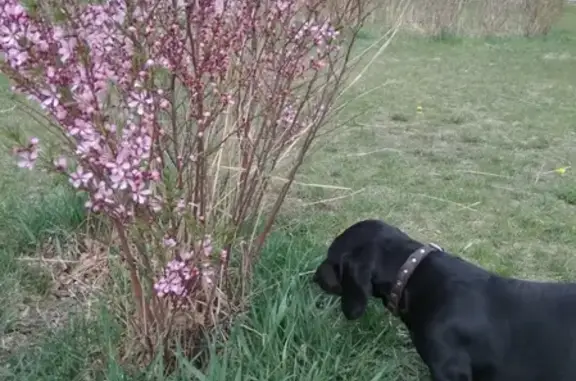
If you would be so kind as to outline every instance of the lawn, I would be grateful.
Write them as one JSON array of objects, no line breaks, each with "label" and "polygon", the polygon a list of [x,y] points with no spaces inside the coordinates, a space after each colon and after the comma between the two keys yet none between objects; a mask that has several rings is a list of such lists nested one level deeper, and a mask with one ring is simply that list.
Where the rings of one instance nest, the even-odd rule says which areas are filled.
[{"label": "lawn", "polygon": [[[339,118],[346,120],[362,112],[335,132],[325,136],[306,163],[257,270],[257,283],[250,312],[238,318],[228,343],[214,342],[212,359],[204,376],[183,360],[180,370],[166,380],[355,380],[419,380],[428,377],[400,325],[376,302],[361,320],[351,323],[344,320],[338,308],[310,284],[310,273],[320,261],[330,240],[354,221],[374,217],[385,219],[424,241],[433,241],[454,253],[500,274],[536,279],[575,280],[576,268],[576,168],[569,168],[576,163],[576,8],[571,7],[548,37],[535,39],[431,39],[400,36],[373,64],[348,97],[353,99]],[[64,325],[50,321],[48,291],[54,282],[47,273],[21,259],[48,237],[59,242],[83,220],[79,201],[71,201],[64,187],[35,174],[14,171],[6,159],[0,162],[0,285],[4,291],[0,296],[0,360],[6,365],[0,369],[1,380],[159,380],[162,364],[157,362],[143,374],[129,375],[110,359],[117,332],[105,313],[96,308],[98,319],[74,318]],[[1,127],[29,122],[9,112],[0,113]],[[360,42],[367,46],[380,36],[367,28]],[[308,184],[321,184],[347,188],[342,190]]]}]

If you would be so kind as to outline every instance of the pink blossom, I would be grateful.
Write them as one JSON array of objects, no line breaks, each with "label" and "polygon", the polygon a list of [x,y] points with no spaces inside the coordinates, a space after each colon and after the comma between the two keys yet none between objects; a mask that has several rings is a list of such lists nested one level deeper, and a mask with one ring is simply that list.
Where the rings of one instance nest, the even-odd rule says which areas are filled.
[{"label": "pink blossom", "polygon": [[59,106],[61,96],[56,86],[50,85],[49,89],[43,89],[40,91],[42,99],[41,103],[42,107],[47,108],[54,108]]},{"label": "pink blossom", "polygon": [[281,113],[280,117],[277,123],[283,126],[288,127],[292,126],[296,118],[296,111],[292,105],[288,105],[286,106],[285,106]]},{"label": "pink blossom", "polygon": [[205,256],[209,256],[211,255],[213,250],[212,241],[210,237],[211,236],[206,236],[202,242],[201,244],[202,248],[202,251]]},{"label": "pink blossom", "polygon": [[35,137],[31,137],[29,141],[28,146],[14,149],[14,151],[17,157],[17,164],[19,168],[33,169],[38,158],[38,149],[39,139]]},{"label": "pink blossom", "polygon": [[[164,269],[164,276],[159,279],[154,286],[154,290],[159,297],[170,296],[175,300],[179,300],[190,295],[196,279],[200,279],[208,285],[214,284],[217,274],[214,267],[207,259],[211,260],[211,255],[213,252],[213,242],[210,236],[206,235],[202,240],[198,240],[196,244],[199,249],[203,253],[203,257],[194,257],[194,250],[181,252],[178,258],[172,260],[167,263]],[[164,246],[171,249],[177,245],[176,241],[170,236],[165,236],[163,240]],[[226,257],[226,250],[220,250],[220,260]],[[200,265],[192,265],[193,260],[201,261]]]},{"label": "pink blossom", "polygon": [[55,167],[57,171],[64,171],[66,168],[67,170],[67,161],[66,157],[62,156],[60,156],[54,160],[54,167]]},{"label": "pink blossom", "polygon": [[8,25],[2,25],[0,28],[0,42],[7,47],[18,47],[18,40],[20,36],[20,27],[16,24],[10,24]]},{"label": "pink blossom", "polygon": [[176,244],[177,244],[175,239],[171,237],[165,237],[163,241],[164,246],[168,248],[172,248],[176,246]]},{"label": "pink blossom", "polygon": [[175,259],[167,263],[164,274],[154,285],[154,290],[159,297],[171,297],[178,300],[189,295],[195,279],[200,275],[200,272],[196,266],[193,266],[182,260]]},{"label": "pink blossom", "polygon": [[82,166],[78,166],[75,172],[71,173],[70,176],[70,181],[72,185],[76,188],[84,187],[88,185],[88,183],[93,177],[93,173],[91,172],[84,172],[84,170]]},{"label": "pink blossom", "polygon": [[129,107],[135,109],[138,115],[144,115],[145,111],[153,102],[153,98],[149,96],[145,90],[143,90],[136,92],[132,92],[130,95],[131,100],[127,103]]},{"label": "pink blossom", "polygon": [[93,198],[97,203],[112,204],[114,203],[113,196],[114,194],[113,189],[110,188],[104,181],[100,181],[97,186],[96,189],[95,193],[93,194]]},{"label": "pink blossom", "polygon": [[29,169],[33,169],[38,156],[37,152],[34,150],[23,150],[17,153],[18,158],[17,163],[18,167],[23,168]]},{"label": "pink blossom", "polygon": [[68,132],[69,136],[74,136],[79,135],[81,131],[83,131],[91,129],[91,124],[86,121],[82,119],[78,118],[75,118],[73,122],[71,127],[69,127]]},{"label": "pink blossom", "polygon": [[149,196],[152,194],[151,190],[146,188],[144,184],[141,184],[137,189],[133,190],[132,197],[133,201],[138,204],[145,204]]}]

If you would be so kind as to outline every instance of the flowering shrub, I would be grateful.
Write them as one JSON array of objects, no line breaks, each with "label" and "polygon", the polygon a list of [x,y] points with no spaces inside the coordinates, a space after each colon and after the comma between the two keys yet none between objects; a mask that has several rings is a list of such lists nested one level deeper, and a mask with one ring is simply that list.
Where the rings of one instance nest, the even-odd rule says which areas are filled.
[{"label": "flowering shrub", "polygon": [[[230,282],[228,258],[236,251],[244,263],[257,255],[308,148],[323,124],[344,75],[354,37],[342,39],[330,20],[359,27],[362,19],[360,0],[344,1],[337,11],[325,12],[324,0],[108,0],[88,3],[70,0],[46,0],[22,3],[17,0],[0,0],[0,70],[14,82],[13,90],[37,104],[48,117],[47,127],[57,138],[42,143],[34,136],[14,149],[20,167],[31,169],[37,164],[69,178],[71,186],[87,194],[86,208],[109,218],[117,233],[123,260],[130,275],[133,297],[141,320],[147,327],[164,320],[160,317],[182,308],[207,316],[208,325],[218,322],[212,307],[231,294],[222,291]],[[286,179],[281,191],[267,204],[264,197],[273,175]],[[262,219],[261,230],[246,233],[245,223]],[[250,267],[243,266],[239,279],[245,279]],[[235,245],[241,238],[247,241],[243,247]],[[213,250],[213,238],[221,250]],[[50,149],[38,153],[43,144]]]},{"label": "flowering shrub", "polygon": [[[194,251],[181,253],[174,259],[168,262],[165,268],[164,275],[154,284],[154,290],[159,297],[170,297],[175,305],[179,305],[186,301],[186,297],[194,290],[198,282],[203,281],[209,284],[213,284],[214,268],[210,261],[198,261],[199,258],[207,259],[211,258],[213,249],[210,237],[205,237],[201,244],[199,255],[195,255]],[[171,237],[164,240],[166,247],[176,247],[176,242]],[[221,265],[225,261],[227,254],[226,250],[222,250],[220,254]],[[196,258],[196,262],[191,260]]]}]

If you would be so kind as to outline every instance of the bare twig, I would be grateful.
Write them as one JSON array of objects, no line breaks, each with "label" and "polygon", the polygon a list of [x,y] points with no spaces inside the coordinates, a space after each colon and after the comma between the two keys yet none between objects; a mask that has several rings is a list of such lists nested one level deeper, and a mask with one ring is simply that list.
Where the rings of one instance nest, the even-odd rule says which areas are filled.
[{"label": "bare twig", "polygon": [[462,209],[466,209],[471,211],[478,212],[478,210],[473,208],[468,205],[467,205],[450,200],[424,194],[418,193],[413,193],[409,192],[408,194],[410,194],[416,196],[438,201],[446,203],[460,207]]},{"label": "bare twig", "polygon": [[398,149],[390,148],[382,148],[380,149],[366,152],[362,152],[347,154],[343,156],[348,157],[362,157],[378,153],[385,152],[395,152],[402,153],[403,151]]},{"label": "bare twig", "polygon": [[340,200],[347,198],[349,198],[359,193],[363,192],[366,188],[362,188],[351,193],[344,195],[327,199],[320,200],[308,203],[304,203],[303,206],[310,206],[318,204],[323,204]]},{"label": "bare twig", "polygon": [[479,171],[469,170],[456,170],[457,172],[473,174],[482,175],[486,176],[503,178],[510,179],[511,177],[509,176],[492,173]]}]

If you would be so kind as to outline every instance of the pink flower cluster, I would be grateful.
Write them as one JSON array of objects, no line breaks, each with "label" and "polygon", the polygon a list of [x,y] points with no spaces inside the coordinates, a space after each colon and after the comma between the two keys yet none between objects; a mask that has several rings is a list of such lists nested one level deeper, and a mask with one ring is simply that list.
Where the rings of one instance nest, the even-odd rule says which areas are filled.
[{"label": "pink flower cluster", "polygon": [[[310,68],[320,69],[337,33],[328,22],[296,21],[296,0],[276,1],[268,13],[258,16],[258,5],[252,1],[205,0],[197,2],[174,2],[167,0],[141,0],[133,4],[128,0],[106,0],[99,4],[85,5],[62,2],[62,20],[53,23],[49,10],[40,4],[32,15],[17,0],[0,0],[0,40],[1,70],[17,83],[14,88],[40,104],[62,130],[67,146],[54,168],[69,175],[73,187],[88,192],[90,199],[85,206],[124,220],[133,216],[136,205],[148,206],[152,211],[159,211],[164,201],[154,195],[154,185],[161,177],[162,148],[154,149],[161,141],[164,131],[159,120],[160,113],[172,107],[165,92],[154,78],[159,69],[176,75],[187,90],[192,100],[199,102],[192,110],[201,110],[211,104],[212,112],[204,111],[192,116],[197,122],[199,138],[212,116],[234,101],[232,94],[217,85],[226,75],[231,65],[245,54],[244,48],[250,45],[254,26],[264,29],[256,32],[268,36],[268,43],[275,44],[281,29],[274,26],[280,21],[292,26],[292,40],[276,58],[270,56],[259,70],[276,72],[297,77]],[[37,148],[34,144],[17,150],[20,167],[32,168],[37,156]],[[315,56],[302,60],[315,47]],[[192,39],[189,34],[189,29],[196,33]],[[249,74],[259,76],[258,72],[250,70]],[[267,51],[278,52],[274,46]],[[117,99],[111,103],[112,92]],[[215,107],[210,99],[217,99]]]},{"label": "pink flower cluster", "polygon": [[[261,136],[273,136],[282,141],[269,146],[282,147],[305,126],[297,93],[302,81],[325,67],[329,54],[338,49],[337,33],[328,22],[302,18],[309,2],[298,0],[185,0],[104,0],[92,3],[59,0],[35,3],[34,11],[26,11],[23,0],[0,0],[0,70],[14,82],[14,89],[40,105],[61,137],[61,151],[51,158],[54,170],[68,177],[71,186],[89,195],[86,207],[105,214],[116,222],[128,223],[143,215],[149,221],[166,217],[153,215],[163,211],[175,220],[184,220],[184,214],[194,211],[196,220],[205,224],[206,201],[202,199],[203,190],[211,180],[193,174],[206,173],[206,158],[219,143],[208,140],[221,135],[219,117],[232,104],[241,105],[249,97],[263,116],[239,115],[243,120],[231,134],[243,135],[239,129],[251,130],[253,123],[282,132],[268,131]],[[179,254],[167,266],[155,289],[158,295],[187,296],[196,279],[213,282],[217,273],[210,239],[205,239],[191,250],[171,237],[165,237],[163,250]],[[32,138],[28,144],[14,150],[20,167],[32,169],[39,155],[38,139]],[[177,177],[178,185],[161,183]],[[184,107],[171,103],[183,101]],[[254,50],[255,39],[259,46]]]},{"label": "pink flower cluster", "polygon": [[28,145],[25,147],[21,147],[15,148],[14,152],[17,157],[17,163],[20,168],[34,169],[35,164],[38,157],[38,148],[39,138],[31,138]]},{"label": "pink flower cluster", "polygon": [[[154,290],[159,297],[168,297],[174,300],[181,302],[193,292],[201,280],[209,284],[213,284],[216,273],[213,255],[213,246],[211,237],[207,236],[201,241],[197,242],[196,249],[188,252],[182,252],[174,259],[169,262],[164,269],[164,274],[154,285]],[[176,248],[177,244],[176,240],[170,237],[164,237],[164,246],[171,248]],[[226,257],[226,251],[222,250],[218,259],[221,266]]]},{"label": "pink flower cluster", "polygon": [[[15,90],[25,93],[31,99],[37,101],[62,129],[68,146],[64,151],[76,161],[75,171],[67,172],[73,187],[89,192],[90,198],[86,205],[94,211],[103,211],[123,219],[133,215],[130,205],[147,204],[152,192],[152,184],[160,178],[159,172],[153,169],[152,136],[157,126],[156,113],[161,105],[166,107],[166,101],[160,90],[150,94],[142,85],[148,73],[134,64],[135,52],[132,35],[123,33],[120,24],[127,15],[124,1],[112,0],[104,4],[65,9],[67,13],[65,22],[53,24],[38,15],[30,16],[17,0],[0,0],[0,49],[4,63],[1,69],[16,81]],[[110,106],[105,102],[112,85],[116,86],[123,96],[125,119],[117,124],[112,121]],[[20,166],[31,168],[37,156],[36,143],[17,151]],[[68,168],[66,155],[55,160],[55,169],[65,173]]]},{"label": "pink flower cluster", "polygon": [[190,265],[188,262],[181,259],[174,259],[167,264],[164,272],[164,276],[154,285],[154,289],[159,297],[165,297],[163,296],[173,297],[177,299],[183,298],[189,295],[200,274],[198,267]]}]

